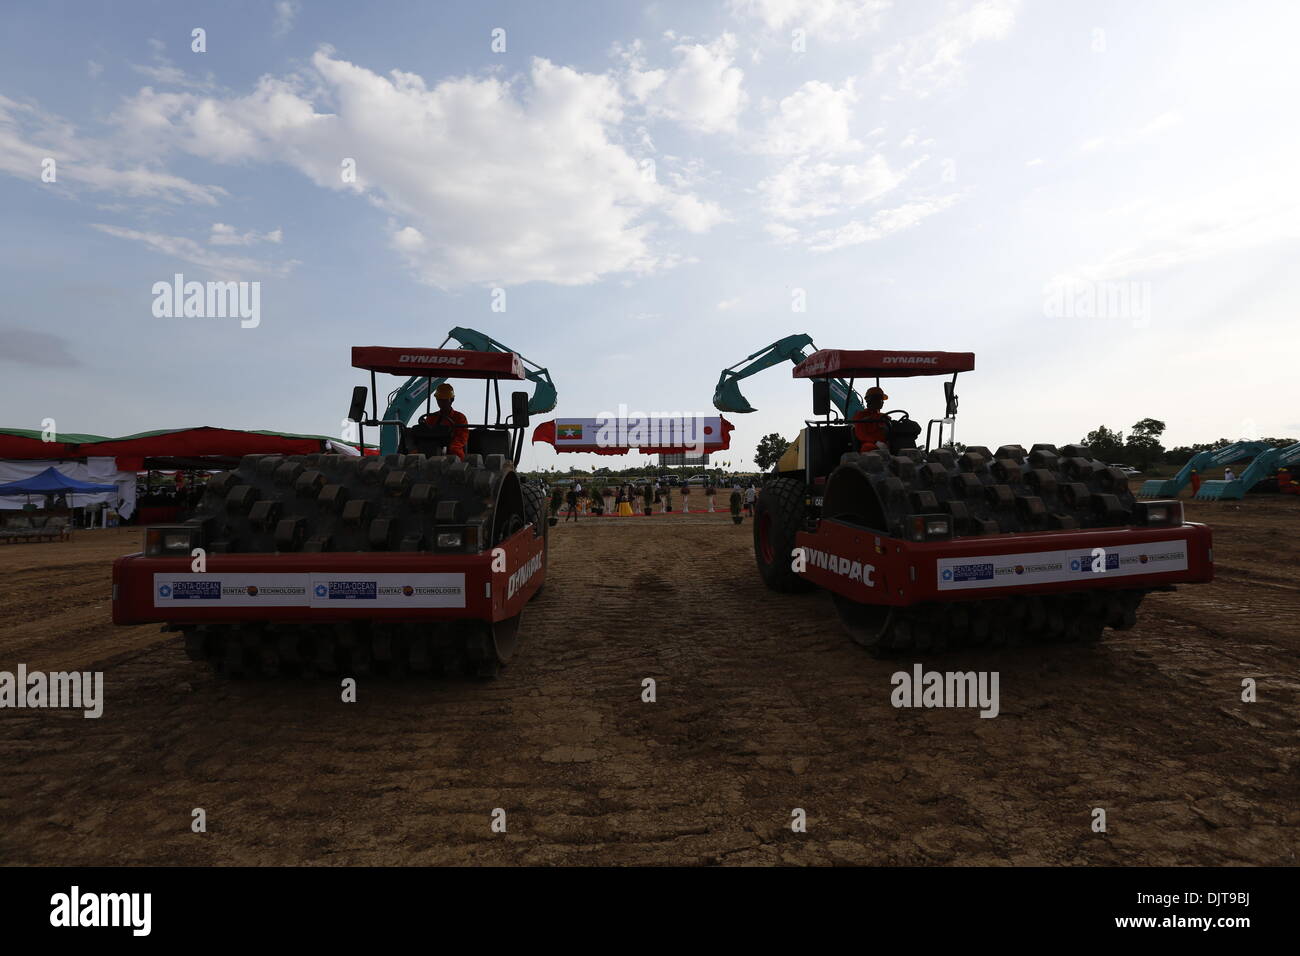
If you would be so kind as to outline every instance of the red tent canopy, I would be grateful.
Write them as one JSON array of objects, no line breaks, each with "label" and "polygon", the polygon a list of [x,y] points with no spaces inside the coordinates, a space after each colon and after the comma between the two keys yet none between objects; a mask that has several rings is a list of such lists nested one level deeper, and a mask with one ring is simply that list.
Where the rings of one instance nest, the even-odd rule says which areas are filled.
[{"label": "red tent canopy", "polygon": [[67,434],[58,442],[45,442],[14,430],[0,432],[0,457],[25,460],[106,457],[116,458],[119,471],[143,470],[145,459],[237,458],[251,454],[310,454],[328,450],[327,437],[231,429],[203,426],[199,427],[148,432],[117,438]]},{"label": "red tent canopy", "polygon": [[75,446],[77,457],[114,457],[119,459],[119,470],[140,470],[145,458],[226,457],[240,457],[251,454],[310,454],[322,451],[323,442],[320,438],[287,436],[204,426],[167,432],[148,433]]},{"label": "red tent canopy", "polygon": [[0,433],[0,459],[25,459],[30,460],[67,458],[66,451],[67,445],[63,442],[45,442],[40,439],[9,433]]},{"label": "red tent canopy", "polygon": [[27,460],[57,459],[78,456],[66,454],[68,449],[80,443],[96,442],[106,440],[104,436],[84,434],[56,433],[57,441],[43,441],[43,432],[25,429],[0,429],[0,459]]},{"label": "red tent canopy", "polygon": [[974,370],[974,352],[854,350],[823,349],[814,353],[795,366],[792,376],[803,378],[874,378],[943,375]]}]

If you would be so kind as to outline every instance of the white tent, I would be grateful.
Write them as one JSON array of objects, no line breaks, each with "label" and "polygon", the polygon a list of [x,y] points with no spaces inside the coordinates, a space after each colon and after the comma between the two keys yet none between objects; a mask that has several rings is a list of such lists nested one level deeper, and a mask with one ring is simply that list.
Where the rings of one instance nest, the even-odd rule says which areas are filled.
[{"label": "white tent", "polygon": [[[74,508],[93,504],[106,503],[126,519],[136,511],[136,473],[117,471],[115,457],[100,457],[77,461],[0,459],[0,484],[32,477],[51,467],[67,477],[90,483],[115,484],[119,491],[88,494],[74,493],[68,495],[68,504]],[[27,495],[14,496],[0,496],[0,510],[15,510],[23,508],[29,500]]]}]

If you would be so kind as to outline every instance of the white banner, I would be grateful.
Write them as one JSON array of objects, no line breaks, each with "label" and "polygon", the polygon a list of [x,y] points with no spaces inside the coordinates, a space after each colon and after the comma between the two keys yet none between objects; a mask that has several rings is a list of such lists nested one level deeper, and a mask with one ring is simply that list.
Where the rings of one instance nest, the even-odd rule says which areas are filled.
[{"label": "white banner", "polygon": [[311,574],[311,607],[336,607],[352,603],[373,607],[428,607],[465,608],[465,575],[458,573],[437,573],[415,574],[396,573],[378,574]]},{"label": "white banner", "polygon": [[333,574],[289,573],[210,572],[206,573],[155,573],[154,578],[154,608],[178,608],[189,606],[253,607],[304,607],[463,608],[465,604],[465,575],[458,573],[434,573],[414,574],[398,573],[370,574],[346,572]]},{"label": "white banner", "polygon": [[725,442],[721,416],[681,415],[578,418],[556,418],[554,446],[562,450],[575,450],[587,448],[680,448],[700,453],[706,448],[719,447]]},{"label": "white banner", "polygon": [[217,604],[221,606],[306,606],[308,583],[306,574],[269,574],[247,573],[214,574],[210,573],[177,574],[155,573],[154,578],[154,607]]},{"label": "white banner", "polygon": [[[1103,556],[1094,556],[1089,548],[974,557],[947,558],[937,561],[937,585],[940,590],[959,590],[1056,582],[1074,581],[1094,576],[1120,576],[1187,570],[1186,541],[1176,540],[1106,548]],[[1104,570],[1093,571],[1094,563],[1104,561]]]}]

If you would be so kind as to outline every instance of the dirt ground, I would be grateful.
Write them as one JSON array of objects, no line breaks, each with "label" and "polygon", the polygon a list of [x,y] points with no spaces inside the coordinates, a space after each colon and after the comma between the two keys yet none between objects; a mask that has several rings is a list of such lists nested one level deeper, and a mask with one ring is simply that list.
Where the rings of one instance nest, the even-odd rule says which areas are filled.
[{"label": "dirt ground", "polygon": [[[139,549],[139,530],[80,532],[72,542],[0,548],[0,670],[103,669],[107,701],[101,720],[53,710],[0,710],[0,862],[8,864],[1209,864],[1296,864],[1300,814],[1297,733],[1300,711],[1300,498],[1188,505],[1189,516],[1214,527],[1218,580],[1146,599],[1136,630],[1108,634],[1103,644],[951,654],[921,662],[942,670],[999,670],[1002,714],[982,720],[974,710],[894,709],[889,675],[914,661],[875,661],[845,638],[826,595],[780,596],[763,590],[752,564],[749,522],[736,528],[725,514],[583,521],[554,528],[548,587],[526,613],[524,642],[513,664],[494,682],[439,679],[362,681],[358,703],[342,704],[336,681],[225,682],[185,658],[179,639],[152,627],[114,628],[109,622],[110,558]],[[1240,702],[1242,679],[1258,681],[1258,703]],[[191,811],[205,809],[209,832],[191,833]],[[806,810],[807,833],[789,829],[794,809]],[[657,703],[640,700],[646,677],[657,681]],[[493,809],[506,810],[506,833],[491,832]],[[1090,829],[1097,807],[1106,810],[1107,833]]]}]

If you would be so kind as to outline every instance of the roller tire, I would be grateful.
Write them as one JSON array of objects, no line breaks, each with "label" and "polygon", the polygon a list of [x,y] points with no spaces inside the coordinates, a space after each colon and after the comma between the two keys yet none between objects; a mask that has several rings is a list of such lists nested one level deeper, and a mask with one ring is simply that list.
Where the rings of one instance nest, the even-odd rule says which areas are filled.
[{"label": "roller tire", "polygon": [[805,527],[807,510],[806,504],[807,490],[803,482],[792,478],[774,478],[765,483],[755,501],[753,524],[754,553],[760,576],[769,589],[783,593],[800,593],[813,590],[815,586],[792,570],[793,554],[796,533]]}]

